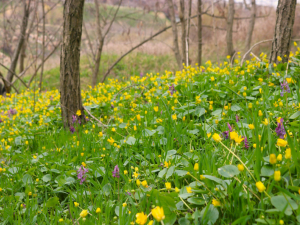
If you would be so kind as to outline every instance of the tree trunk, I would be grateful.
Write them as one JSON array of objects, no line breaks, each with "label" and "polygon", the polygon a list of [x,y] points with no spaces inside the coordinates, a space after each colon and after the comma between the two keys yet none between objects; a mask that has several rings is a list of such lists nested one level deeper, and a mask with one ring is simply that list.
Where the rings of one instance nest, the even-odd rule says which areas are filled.
[{"label": "tree trunk", "polygon": [[249,27],[247,32],[246,41],[246,47],[245,51],[248,51],[250,49],[251,45],[252,36],[254,28],[255,23],[256,11],[256,2],[255,0],[251,0],[251,17],[249,21]]},{"label": "tree trunk", "polygon": [[40,78],[39,88],[40,90],[39,89],[40,93],[42,91],[43,75],[44,69],[45,53],[45,24],[46,20],[45,15],[45,7],[44,0],[42,0],[42,4],[43,20],[43,28],[42,45],[42,62]]},{"label": "tree trunk", "polygon": [[270,58],[270,63],[278,62],[277,56],[278,57],[279,55],[282,59],[284,63],[288,61],[290,44],[292,31],[295,17],[296,1],[297,0],[279,0],[276,12],[276,20],[274,37],[273,37],[271,53]]},{"label": "tree trunk", "polygon": [[[11,84],[13,79],[15,70],[17,65],[18,60],[25,38],[27,26],[28,22],[30,5],[30,0],[28,4],[28,6],[24,0],[24,13],[20,30],[20,35],[18,43],[13,55],[12,60],[6,79],[7,79]],[[9,85],[6,91],[8,93],[10,93],[11,89],[11,85],[10,87]]]},{"label": "tree trunk", "polygon": [[227,50],[227,55],[230,55],[232,57],[234,53],[233,44],[233,36],[232,38],[233,31],[232,33],[233,29],[234,13],[234,0],[229,0],[228,10],[227,17],[227,30],[226,34]]},{"label": "tree trunk", "polygon": [[201,16],[202,10],[202,0],[198,0],[198,17],[197,15],[198,19],[198,64],[199,68],[201,66],[202,56],[202,14]]},{"label": "tree trunk", "polygon": [[173,0],[167,0],[168,2],[170,17],[172,27],[173,37],[174,49],[175,57],[179,68],[181,69],[182,67],[182,60],[179,49],[178,40],[177,26],[176,23],[174,7]]},{"label": "tree trunk", "polygon": [[75,115],[78,110],[80,110],[81,114],[79,117],[81,122],[85,122],[84,111],[81,98],[80,79],[80,50],[82,31],[84,0],[65,0],[63,16],[64,16],[63,33],[63,38],[61,51],[60,64],[60,78],[61,110],[63,123],[65,128],[72,126],[72,116]]},{"label": "tree trunk", "polygon": [[185,5],[184,0],[180,0],[180,11],[179,16],[181,23],[182,37],[181,35],[182,51],[182,60],[181,64],[184,63],[187,65],[186,58],[186,26],[187,28],[186,24],[187,24],[185,20]]},{"label": "tree trunk", "polygon": [[96,16],[97,22],[96,20],[97,26],[97,32],[99,44],[97,49],[96,54],[94,61],[95,61],[94,69],[92,77],[92,87],[94,87],[97,83],[97,78],[98,76],[101,59],[102,52],[104,41],[103,35],[102,34],[100,20],[100,16],[98,0],[94,0],[96,11]]}]

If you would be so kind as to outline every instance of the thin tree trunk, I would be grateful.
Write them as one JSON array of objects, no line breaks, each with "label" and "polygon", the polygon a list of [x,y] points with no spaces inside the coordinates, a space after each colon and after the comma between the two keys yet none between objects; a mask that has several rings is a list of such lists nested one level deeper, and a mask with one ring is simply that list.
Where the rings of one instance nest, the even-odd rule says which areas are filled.
[{"label": "thin tree trunk", "polygon": [[[30,5],[31,1],[28,2],[28,5],[27,5],[25,0],[24,1],[24,15],[22,20],[22,24],[20,30],[21,30],[19,40],[16,48],[13,55],[12,60],[10,67],[10,71],[8,71],[6,79],[11,83],[13,79],[14,75],[15,74],[11,72],[15,72],[15,71],[20,53],[22,47],[25,39],[26,31],[28,22]],[[10,87],[9,85],[6,91],[8,93],[10,93],[11,89],[11,85]]]},{"label": "thin tree trunk", "polygon": [[45,9],[44,0],[42,0],[42,6],[43,10],[42,8],[43,16],[43,28],[42,45],[42,62],[40,78],[39,89],[40,87],[40,93],[42,90],[43,75],[44,69],[45,53],[45,18],[46,20],[45,15]]},{"label": "thin tree trunk", "polygon": [[197,63],[198,61],[198,65],[199,67],[201,66],[202,56],[202,14],[201,16],[202,10],[202,0],[198,0],[198,18],[197,16],[198,20],[198,59]]},{"label": "thin tree trunk", "polygon": [[248,51],[249,50],[251,46],[252,36],[254,28],[255,23],[256,11],[256,2],[255,0],[251,0],[251,17],[249,21],[249,27],[247,32],[246,41],[246,49],[244,50]]},{"label": "thin tree trunk", "polygon": [[277,57],[280,56],[282,58],[283,62],[288,62],[290,44],[293,26],[295,17],[296,1],[297,0],[280,0],[277,7],[276,14],[276,20],[274,37],[273,37],[271,53],[270,58],[270,63],[278,62],[278,61]]},{"label": "thin tree trunk", "polygon": [[187,28],[186,43],[186,65],[189,66],[189,42],[190,32],[191,20],[190,16],[191,18],[192,8],[192,0],[189,0],[189,4],[187,21]]},{"label": "thin tree trunk", "polygon": [[170,17],[172,28],[173,35],[174,51],[176,60],[179,68],[181,69],[182,67],[182,60],[181,55],[179,50],[178,37],[177,27],[176,23],[174,7],[173,0],[167,0],[169,9]]},{"label": "thin tree trunk", "polygon": [[180,11],[179,16],[181,23],[182,37],[181,35],[182,53],[182,58],[184,59],[182,59],[185,64],[186,62],[186,31],[186,24],[187,24],[185,20],[185,5],[184,0],[180,0]]},{"label": "thin tree trunk", "polygon": [[94,87],[97,83],[97,79],[99,71],[100,64],[102,52],[104,41],[103,35],[102,34],[100,20],[100,16],[98,0],[94,0],[96,10],[96,14],[97,32],[99,44],[96,52],[94,69],[92,77],[92,87]]},{"label": "thin tree trunk", "polygon": [[227,30],[226,34],[227,50],[227,55],[230,55],[232,57],[234,53],[233,44],[233,30],[234,12],[234,0],[229,0],[228,10],[227,17]]},{"label": "thin tree trunk", "polygon": [[78,110],[80,110],[81,114],[79,117],[81,122],[85,122],[84,111],[81,98],[80,79],[80,51],[82,32],[83,12],[84,4],[85,0],[65,0],[63,13],[64,17],[63,32],[62,44],[60,62],[60,78],[61,110],[63,123],[65,128],[72,127],[72,116],[75,115]]}]

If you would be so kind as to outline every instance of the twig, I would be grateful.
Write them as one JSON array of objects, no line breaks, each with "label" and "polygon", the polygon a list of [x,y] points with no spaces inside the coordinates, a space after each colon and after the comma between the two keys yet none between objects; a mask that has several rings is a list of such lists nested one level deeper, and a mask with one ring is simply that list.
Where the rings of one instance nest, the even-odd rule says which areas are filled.
[{"label": "twig", "polygon": [[104,124],[90,113],[85,106],[83,106],[84,110],[95,120],[102,126],[106,127],[108,126]]}]

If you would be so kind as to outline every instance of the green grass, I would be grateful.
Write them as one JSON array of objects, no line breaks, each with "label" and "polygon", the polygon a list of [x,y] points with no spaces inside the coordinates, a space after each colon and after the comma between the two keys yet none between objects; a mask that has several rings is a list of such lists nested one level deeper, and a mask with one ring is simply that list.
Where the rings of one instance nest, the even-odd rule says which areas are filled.
[{"label": "green grass", "polygon": [[[85,112],[74,112],[74,133],[62,127],[59,90],[38,93],[28,92],[1,99],[0,148],[0,223],[5,224],[109,224],[129,225],[134,224],[160,224],[170,225],[177,224],[204,224],[298,224],[300,215],[299,207],[300,197],[299,135],[300,131],[300,82],[298,74],[300,70],[300,58],[293,58],[286,73],[286,64],[280,64],[275,67],[268,65],[263,55],[262,62],[253,61],[241,67],[236,63],[232,66],[217,67],[208,63],[200,69],[190,67],[176,73],[166,72],[159,75],[132,76],[126,82],[113,80],[82,92],[83,105],[97,120],[93,119]],[[287,133],[282,138],[275,132],[280,122]],[[84,181],[80,182],[78,169],[88,168]],[[282,93],[281,83],[288,80],[289,90]],[[86,124],[79,123],[83,113],[90,118]],[[162,207],[164,212],[154,213]]]}]

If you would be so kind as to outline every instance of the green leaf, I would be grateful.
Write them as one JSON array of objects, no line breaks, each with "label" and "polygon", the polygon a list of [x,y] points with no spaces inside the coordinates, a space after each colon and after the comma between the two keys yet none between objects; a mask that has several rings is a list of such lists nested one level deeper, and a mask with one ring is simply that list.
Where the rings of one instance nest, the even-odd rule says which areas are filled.
[{"label": "green leaf", "polygon": [[205,109],[200,107],[197,107],[195,110],[194,115],[198,116],[199,117],[200,117],[205,114]]},{"label": "green leaf", "polygon": [[204,198],[196,197],[191,197],[193,198],[188,198],[187,201],[192,204],[199,205],[203,205],[207,203],[202,199]]},{"label": "green leaf", "polygon": [[200,214],[202,218],[203,224],[205,224],[210,225],[215,224],[215,223],[219,217],[219,213],[217,209],[212,205],[211,204],[209,205],[202,210]]},{"label": "green leaf", "polygon": [[297,111],[297,112],[292,115],[291,115],[289,119],[296,119],[299,115],[300,117],[300,111]]},{"label": "green leaf", "polygon": [[159,172],[158,177],[162,178],[167,172],[167,168],[165,168]]},{"label": "green leaf", "polygon": [[103,193],[107,196],[110,194],[111,188],[112,188],[110,183],[108,183],[104,185],[102,189]]},{"label": "green leaf", "polygon": [[221,115],[222,111],[222,109],[218,109],[214,111],[210,114],[214,116]]},{"label": "green leaf", "polygon": [[231,106],[231,111],[235,111],[233,112],[238,111],[242,109],[239,105],[235,104]]},{"label": "green leaf", "polygon": [[236,166],[232,165],[226,165],[218,169],[218,173],[222,176],[227,178],[231,178],[239,174],[240,172]]},{"label": "green leaf", "polygon": [[285,210],[284,211],[284,213],[289,216],[292,215],[293,211],[298,209],[298,206],[296,202],[290,198],[285,196],[279,195],[280,196],[275,196],[271,198],[271,202],[274,207],[281,211]]},{"label": "green leaf", "polygon": [[167,153],[167,158],[177,153],[177,151],[175,150],[169,150]]},{"label": "green leaf", "polygon": [[227,186],[225,182],[221,179],[213,176],[208,175],[204,175],[204,177],[208,179],[216,182],[224,186],[225,188]]},{"label": "green leaf", "polygon": [[190,225],[190,221],[183,217],[178,220],[179,225]]},{"label": "green leaf", "polygon": [[143,135],[147,137],[151,136],[156,133],[155,129],[154,131],[147,129],[146,128],[143,132]]},{"label": "green leaf", "polygon": [[57,197],[53,197],[49,199],[48,200],[46,204],[47,207],[53,207],[57,205],[58,203],[59,205],[59,198]]},{"label": "green leaf", "polygon": [[273,175],[274,173],[274,168],[271,166],[263,166],[261,170],[261,176],[265,176],[269,177]]},{"label": "green leaf", "polygon": [[178,176],[182,177],[180,176],[185,176],[187,173],[187,171],[183,170],[175,170],[175,172]]},{"label": "green leaf", "polygon": [[47,174],[43,176],[42,179],[44,182],[49,182],[50,181],[52,177],[51,174]]},{"label": "green leaf", "polygon": [[168,170],[166,175],[166,179],[167,179],[171,176],[173,175],[175,168],[175,166],[171,166]]},{"label": "green leaf", "polygon": [[25,185],[30,184],[34,183],[33,182],[33,180],[31,176],[32,175],[26,174],[24,175],[22,180]]},{"label": "green leaf", "polygon": [[136,141],[136,138],[132,137],[128,137],[126,143],[130,145],[134,145]]}]

